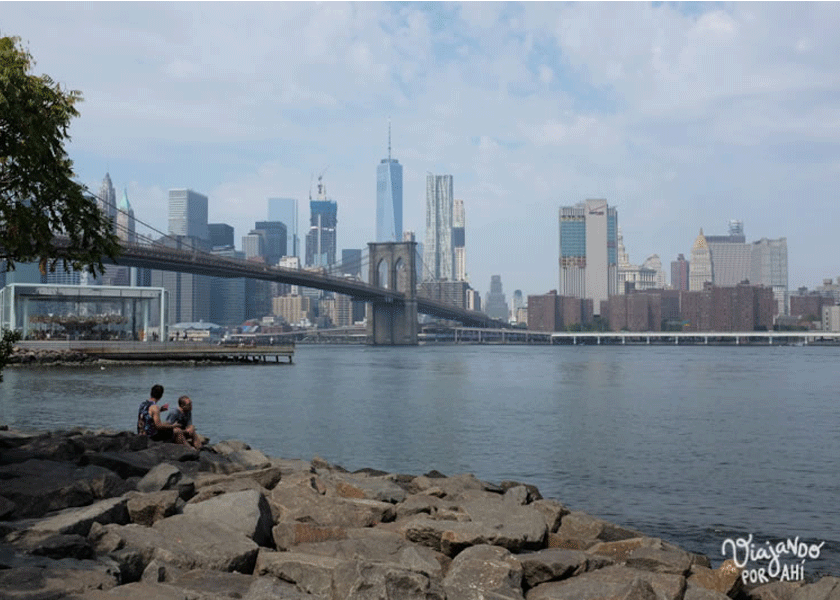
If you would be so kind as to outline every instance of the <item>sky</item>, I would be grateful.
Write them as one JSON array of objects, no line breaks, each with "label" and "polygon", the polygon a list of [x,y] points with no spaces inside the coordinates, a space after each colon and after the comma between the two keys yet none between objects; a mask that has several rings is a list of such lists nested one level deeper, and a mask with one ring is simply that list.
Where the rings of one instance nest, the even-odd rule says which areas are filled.
[{"label": "sky", "polygon": [[725,236],[730,218],[743,220],[747,241],[787,237],[790,290],[840,276],[836,243],[840,211],[840,3],[357,3],[39,3],[0,4],[0,35],[18,35],[36,60],[35,70],[84,95],[67,147],[79,180],[95,192],[108,171],[121,198],[124,187],[138,218],[166,232],[169,189],[187,187],[209,196],[209,221],[233,225],[237,246],[258,220],[266,220],[268,197],[295,197],[300,201],[301,237],[308,222],[308,198],[319,173],[338,208],[338,249],[363,247],[375,237],[376,167],[387,154],[390,118],[392,154],[404,166],[404,228],[425,236],[425,174],[452,174],[455,198],[463,199],[466,213],[467,272],[473,288],[485,294],[492,275],[501,275],[505,293],[543,294],[558,287],[558,210],[590,198],[606,198],[616,209],[631,264],[657,253],[670,277],[670,263],[681,252],[688,258],[698,232]]}]

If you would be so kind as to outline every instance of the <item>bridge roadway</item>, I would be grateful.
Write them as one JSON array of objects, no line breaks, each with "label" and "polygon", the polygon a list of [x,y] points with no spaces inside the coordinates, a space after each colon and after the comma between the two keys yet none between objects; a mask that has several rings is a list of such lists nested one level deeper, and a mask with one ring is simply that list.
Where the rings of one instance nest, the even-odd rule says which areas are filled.
[{"label": "bridge roadway", "polygon": [[[368,301],[402,302],[405,298],[403,293],[395,290],[377,287],[363,282],[314,272],[270,266],[263,264],[208,254],[202,251],[189,249],[176,249],[157,244],[148,245],[126,242],[121,242],[122,252],[114,262],[103,256],[103,262],[126,266],[172,271],[227,278],[247,278],[302,286],[330,291],[350,296],[357,300]],[[445,319],[460,322],[468,326],[490,328],[503,328],[509,326],[480,312],[465,309],[417,296],[417,312]],[[56,247],[61,248],[61,238],[56,238]]]}]

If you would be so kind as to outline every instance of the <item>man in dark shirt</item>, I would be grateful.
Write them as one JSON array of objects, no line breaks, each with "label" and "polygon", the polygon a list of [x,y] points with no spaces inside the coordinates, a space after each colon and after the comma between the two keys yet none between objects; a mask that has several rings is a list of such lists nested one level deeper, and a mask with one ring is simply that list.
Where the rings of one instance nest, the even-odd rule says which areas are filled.
[{"label": "man in dark shirt", "polygon": [[200,449],[202,444],[200,436],[198,436],[192,423],[192,404],[191,400],[188,396],[184,395],[178,398],[178,408],[170,413],[167,417],[167,422],[174,426],[175,435],[182,434],[186,445],[190,445],[196,449]]},{"label": "man in dark shirt", "polygon": [[147,436],[156,441],[175,441],[181,443],[185,443],[182,435],[176,433],[176,428],[172,424],[161,421],[161,412],[168,410],[168,403],[158,407],[158,402],[162,397],[164,390],[163,385],[157,384],[152,387],[149,400],[143,402],[138,409],[137,433]]}]

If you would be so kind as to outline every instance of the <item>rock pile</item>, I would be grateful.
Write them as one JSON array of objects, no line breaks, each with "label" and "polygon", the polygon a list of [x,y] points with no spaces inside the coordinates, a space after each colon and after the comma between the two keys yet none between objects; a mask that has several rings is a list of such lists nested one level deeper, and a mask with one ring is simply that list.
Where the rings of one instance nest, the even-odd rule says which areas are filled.
[{"label": "rock pile", "polygon": [[82,352],[66,349],[31,349],[20,346],[15,346],[12,353],[9,357],[9,364],[37,365],[52,364],[69,364],[88,363],[95,362],[97,359]]},{"label": "rock pile", "polygon": [[829,600],[840,596],[840,578],[825,578],[814,584],[776,583],[746,591],[738,572],[730,563],[713,570],[707,558],[542,498],[536,487],[515,482],[486,483],[469,474],[447,477],[435,472],[416,477],[367,470],[351,473],[317,458],[311,462],[270,458],[239,441],[223,441],[200,452],[123,432],[77,431],[36,434],[0,430],[0,599],[84,599],[268,599],[494,600],[511,599],[544,600],[618,599],[627,600],[725,600],[732,597],[759,600]]}]

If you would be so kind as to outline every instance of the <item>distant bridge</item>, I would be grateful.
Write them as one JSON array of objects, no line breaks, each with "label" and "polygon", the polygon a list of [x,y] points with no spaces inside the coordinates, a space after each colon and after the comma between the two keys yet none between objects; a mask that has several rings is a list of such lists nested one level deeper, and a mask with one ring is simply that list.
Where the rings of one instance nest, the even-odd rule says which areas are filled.
[{"label": "distant bridge", "polygon": [[[123,266],[137,267],[229,278],[246,278],[288,284],[331,291],[349,296],[357,300],[370,302],[376,305],[415,303],[417,312],[448,320],[456,321],[471,327],[494,328],[505,328],[509,325],[480,312],[470,310],[415,295],[416,283],[403,291],[398,291],[399,284],[382,287],[347,278],[328,275],[316,272],[286,268],[215,255],[200,250],[188,248],[177,249],[158,244],[144,244],[121,242],[121,254],[113,261],[104,256],[103,261]],[[60,249],[62,245],[62,238],[56,238],[56,246]],[[405,264],[406,271],[415,269],[413,264]]]}]

